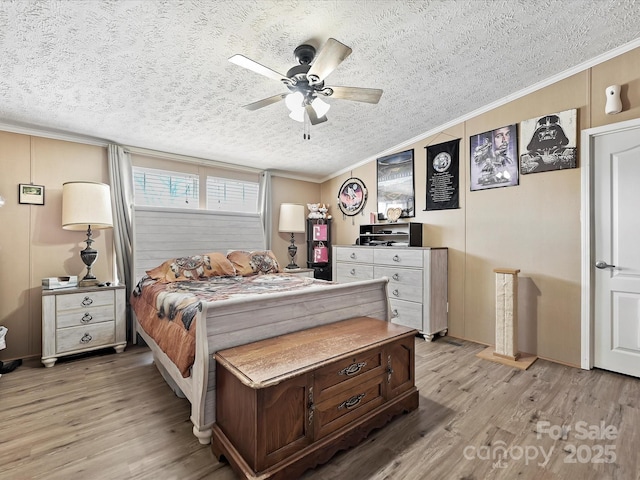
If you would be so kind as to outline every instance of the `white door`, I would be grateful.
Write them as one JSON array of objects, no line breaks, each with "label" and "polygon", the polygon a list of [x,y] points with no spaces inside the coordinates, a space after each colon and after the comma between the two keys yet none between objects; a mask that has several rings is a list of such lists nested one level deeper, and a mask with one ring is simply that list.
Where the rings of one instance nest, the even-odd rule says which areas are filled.
[{"label": "white door", "polygon": [[595,137],[593,146],[594,236],[595,248],[594,277],[595,285],[594,366],[621,373],[640,377],[640,126],[635,128]]}]

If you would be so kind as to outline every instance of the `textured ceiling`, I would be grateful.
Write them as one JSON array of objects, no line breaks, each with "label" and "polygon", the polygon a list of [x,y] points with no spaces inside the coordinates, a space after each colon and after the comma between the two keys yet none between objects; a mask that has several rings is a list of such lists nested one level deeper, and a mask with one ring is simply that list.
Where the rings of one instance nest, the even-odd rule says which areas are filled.
[{"label": "textured ceiling", "polygon": [[[459,0],[421,1],[349,0],[123,1],[76,0],[0,0],[0,122],[95,137],[126,145],[261,168],[285,171],[309,178],[321,179],[381,153],[480,108],[640,38],[640,5],[634,0]],[[297,45],[308,42],[319,48],[330,36],[353,48],[353,53],[326,79],[326,84],[384,89],[379,105],[330,99],[329,121],[311,128],[311,141],[303,140],[302,124],[291,120],[283,102],[250,112],[240,106],[287,91],[284,85],[226,61],[238,52],[283,74],[296,63],[292,52]]]}]

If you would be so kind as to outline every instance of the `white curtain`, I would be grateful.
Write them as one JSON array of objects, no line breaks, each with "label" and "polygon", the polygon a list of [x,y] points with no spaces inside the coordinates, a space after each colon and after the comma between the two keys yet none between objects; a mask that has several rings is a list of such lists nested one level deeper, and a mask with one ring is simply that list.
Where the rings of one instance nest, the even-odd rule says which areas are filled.
[{"label": "white curtain", "polygon": [[259,214],[260,212],[265,238],[265,249],[271,249],[272,225],[271,176],[271,172],[267,171],[261,172],[259,188]]},{"label": "white curtain", "polygon": [[132,281],[133,245],[133,223],[132,219],[133,199],[133,187],[132,170],[130,156],[121,146],[109,144],[108,151],[109,174],[111,189],[111,197],[114,229],[113,227],[117,272],[117,278],[120,283],[124,282],[126,286],[127,337],[129,341],[135,342],[133,335],[133,329],[131,311],[129,303],[129,298],[134,285],[130,285]]}]

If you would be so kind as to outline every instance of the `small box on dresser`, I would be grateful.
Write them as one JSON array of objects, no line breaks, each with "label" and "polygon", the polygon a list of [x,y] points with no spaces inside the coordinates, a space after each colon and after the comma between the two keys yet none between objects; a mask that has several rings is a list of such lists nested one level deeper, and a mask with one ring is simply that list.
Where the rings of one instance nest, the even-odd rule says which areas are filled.
[{"label": "small box on dresser", "polygon": [[125,285],[111,286],[42,290],[42,363],[47,367],[52,367],[59,357],[108,347],[112,347],[119,353],[123,351],[126,345]]}]

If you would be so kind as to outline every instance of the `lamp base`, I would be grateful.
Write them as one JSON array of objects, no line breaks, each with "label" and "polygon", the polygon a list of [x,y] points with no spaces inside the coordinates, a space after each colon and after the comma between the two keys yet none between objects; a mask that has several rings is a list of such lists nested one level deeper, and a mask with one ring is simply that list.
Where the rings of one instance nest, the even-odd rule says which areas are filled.
[{"label": "lamp base", "polygon": [[78,282],[78,287],[85,287],[96,286],[100,283],[97,279],[93,278],[95,279],[82,279],[82,280]]},{"label": "lamp base", "polygon": [[298,267],[295,263],[294,259],[297,253],[297,247],[294,242],[294,235],[295,234],[291,233],[291,237],[290,244],[288,247],[288,253],[290,257],[290,261],[289,265],[287,265],[286,269],[298,269],[301,267]]}]

